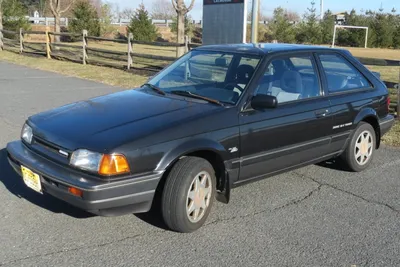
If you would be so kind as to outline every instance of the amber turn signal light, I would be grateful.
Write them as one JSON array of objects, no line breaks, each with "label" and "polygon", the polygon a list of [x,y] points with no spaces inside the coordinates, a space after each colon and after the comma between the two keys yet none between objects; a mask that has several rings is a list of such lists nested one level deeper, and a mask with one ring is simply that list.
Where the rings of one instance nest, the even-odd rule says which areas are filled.
[{"label": "amber turn signal light", "polygon": [[78,189],[79,188],[69,187],[68,190],[70,193],[76,196],[81,197],[83,196],[83,194],[82,190]]},{"label": "amber turn signal light", "polygon": [[113,154],[111,155],[103,155],[103,156],[100,163],[99,174],[104,175],[115,175],[130,172],[130,168],[125,156],[118,154]]}]

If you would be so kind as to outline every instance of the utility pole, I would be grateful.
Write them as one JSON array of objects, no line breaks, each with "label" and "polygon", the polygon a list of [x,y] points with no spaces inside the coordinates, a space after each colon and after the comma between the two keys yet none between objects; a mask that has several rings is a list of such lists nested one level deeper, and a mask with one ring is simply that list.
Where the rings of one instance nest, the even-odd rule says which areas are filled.
[{"label": "utility pole", "polygon": [[320,0],[320,12],[321,12],[320,16],[321,22],[323,20],[324,16],[324,11],[323,0]]},{"label": "utility pole", "polygon": [[259,18],[258,20],[259,8],[260,0],[252,0],[252,25],[251,42],[253,43],[257,43],[258,41],[258,26]]}]

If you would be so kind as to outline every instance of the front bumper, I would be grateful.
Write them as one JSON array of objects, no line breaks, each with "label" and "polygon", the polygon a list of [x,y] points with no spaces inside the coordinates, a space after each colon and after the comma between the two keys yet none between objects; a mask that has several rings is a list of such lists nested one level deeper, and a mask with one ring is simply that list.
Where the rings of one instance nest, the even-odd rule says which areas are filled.
[{"label": "front bumper", "polygon": [[389,131],[392,127],[394,123],[394,116],[389,114],[389,115],[386,116],[379,121],[380,129],[381,133],[381,137]]},{"label": "front bumper", "polygon": [[[139,213],[146,212],[150,210],[157,186],[162,176],[162,173],[156,173],[144,176],[138,176],[116,181],[108,181],[93,177],[66,166],[60,165],[32,151],[20,141],[15,141],[7,144],[8,158],[11,165],[18,174],[21,175],[21,165],[25,166],[40,176],[43,191],[72,205],[95,214],[105,216],[114,216],[129,213]],[[82,197],[75,196],[68,192],[68,187],[74,187],[80,189],[83,193]]]}]

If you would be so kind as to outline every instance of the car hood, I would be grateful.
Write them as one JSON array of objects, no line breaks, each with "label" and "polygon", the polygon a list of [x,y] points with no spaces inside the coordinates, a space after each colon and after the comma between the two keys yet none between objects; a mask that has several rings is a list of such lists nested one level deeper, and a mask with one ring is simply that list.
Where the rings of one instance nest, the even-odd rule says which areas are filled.
[{"label": "car hood", "polygon": [[168,97],[144,92],[140,90],[127,90],[67,105],[37,114],[29,118],[29,122],[33,128],[35,135],[57,145],[69,150],[83,148],[106,151],[124,142],[150,133],[196,117],[202,116],[206,113],[211,113],[218,109],[225,108],[211,104],[206,104],[195,101],[187,101],[180,97]]}]

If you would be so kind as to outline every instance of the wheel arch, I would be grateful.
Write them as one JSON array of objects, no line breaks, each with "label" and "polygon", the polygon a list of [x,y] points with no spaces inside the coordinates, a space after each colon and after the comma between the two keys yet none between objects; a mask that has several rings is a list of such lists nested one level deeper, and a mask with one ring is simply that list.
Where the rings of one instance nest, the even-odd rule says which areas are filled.
[{"label": "wheel arch", "polygon": [[214,168],[217,181],[216,190],[217,188],[217,199],[225,203],[229,202],[229,195],[230,191],[229,180],[229,176],[226,170],[225,162],[228,152],[221,144],[212,140],[204,139],[198,139],[189,141],[178,146],[174,149],[168,152],[159,163],[158,168],[165,170],[162,180],[166,179],[170,171],[177,162],[182,158],[190,156],[202,158],[208,161]]},{"label": "wheel arch", "polygon": [[381,135],[379,121],[378,116],[375,110],[371,108],[367,108],[369,109],[363,109],[356,117],[354,122],[352,124],[357,125],[361,122],[365,122],[371,125],[374,129],[376,137],[376,146],[377,150],[380,146],[381,140]]}]

